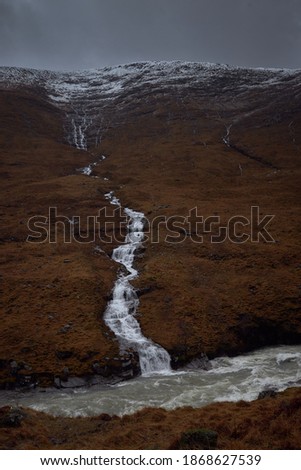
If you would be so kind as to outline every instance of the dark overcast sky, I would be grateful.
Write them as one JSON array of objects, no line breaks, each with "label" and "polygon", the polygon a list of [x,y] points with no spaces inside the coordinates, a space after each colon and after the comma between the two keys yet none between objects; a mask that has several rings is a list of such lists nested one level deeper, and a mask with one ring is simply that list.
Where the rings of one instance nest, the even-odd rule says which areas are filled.
[{"label": "dark overcast sky", "polygon": [[278,67],[301,68],[301,0],[0,0],[0,65],[12,65],[28,67],[58,69],[72,69],[93,68],[146,60],[176,60],[220,62],[235,65],[258,67]]}]

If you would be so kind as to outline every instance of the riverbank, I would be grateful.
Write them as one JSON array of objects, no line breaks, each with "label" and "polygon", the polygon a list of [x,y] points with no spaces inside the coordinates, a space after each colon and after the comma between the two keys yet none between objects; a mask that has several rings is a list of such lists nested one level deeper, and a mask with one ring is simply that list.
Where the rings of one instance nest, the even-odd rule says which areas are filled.
[{"label": "riverbank", "polygon": [[[252,402],[224,403],[213,404],[200,409],[184,408],[171,411],[147,408],[132,415],[121,418],[104,414],[91,418],[56,418],[33,410],[5,407],[0,409],[0,448],[13,450],[22,449],[126,449],[235,449],[300,449],[301,435],[301,389],[294,388],[270,397],[266,397]],[[208,431],[216,433],[217,442],[208,445]]]},{"label": "riverbank", "polygon": [[33,390],[0,391],[0,406],[20,406],[44,412],[59,417],[88,417],[97,416],[101,413],[120,416],[129,415],[148,407],[172,410],[187,406],[198,408],[217,402],[238,402],[242,400],[250,402],[263,393],[268,395],[283,391],[290,387],[301,387],[301,348],[297,346],[283,346],[272,348],[265,348],[252,353],[231,358],[227,357],[218,358],[209,362],[195,360],[186,367],[175,372],[167,371],[140,376],[124,381],[116,377],[115,380],[107,381],[96,376],[88,382],[79,379],[71,378],[61,384],[63,388],[59,389],[38,387]]}]

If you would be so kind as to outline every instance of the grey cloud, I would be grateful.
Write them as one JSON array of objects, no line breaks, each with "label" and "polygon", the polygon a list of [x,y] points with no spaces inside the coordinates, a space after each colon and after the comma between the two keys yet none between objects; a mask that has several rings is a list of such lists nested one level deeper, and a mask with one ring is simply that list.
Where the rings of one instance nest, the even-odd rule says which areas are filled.
[{"label": "grey cloud", "polygon": [[0,64],[60,69],[77,69],[146,60],[185,60],[218,62],[244,66],[279,67],[300,68],[301,24],[301,5],[299,0],[0,0]]}]

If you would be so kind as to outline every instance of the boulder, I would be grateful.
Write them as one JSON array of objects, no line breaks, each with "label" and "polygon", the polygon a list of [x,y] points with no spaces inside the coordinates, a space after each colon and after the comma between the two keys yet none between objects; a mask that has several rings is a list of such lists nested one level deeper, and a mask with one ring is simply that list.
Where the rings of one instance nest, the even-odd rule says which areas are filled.
[{"label": "boulder", "polygon": [[217,445],[218,436],[217,432],[213,431],[214,430],[200,428],[200,429],[189,430],[183,433],[178,441],[175,446],[175,449],[180,449],[194,450],[198,449],[207,450],[211,450],[216,449]]},{"label": "boulder", "polygon": [[260,392],[257,398],[259,399],[270,398],[274,398],[277,394],[277,389],[275,388],[267,388]]},{"label": "boulder", "polygon": [[25,414],[21,409],[17,408],[13,408],[5,407],[0,410],[0,428],[16,428],[21,426],[21,421],[25,418]]}]

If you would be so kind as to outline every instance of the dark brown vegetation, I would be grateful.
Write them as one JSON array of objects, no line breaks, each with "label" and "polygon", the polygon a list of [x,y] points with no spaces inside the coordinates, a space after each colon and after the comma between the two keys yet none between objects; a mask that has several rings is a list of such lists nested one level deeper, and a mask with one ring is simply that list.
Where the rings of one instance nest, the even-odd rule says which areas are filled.
[{"label": "dark brown vegetation", "polygon": [[72,375],[93,373],[93,363],[104,364],[104,357],[108,355],[113,359],[118,353],[118,345],[112,339],[102,321],[103,312],[116,275],[116,269],[108,256],[95,252],[95,244],[63,244],[61,237],[56,244],[45,243],[41,244],[26,242],[29,231],[27,224],[28,219],[36,215],[48,216],[49,207],[57,207],[58,214],[70,217],[74,215],[96,215],[99,207],[107,204],[103,196],[105,191],[99,182],[79,174],[76,169],[85,166],[92,156],[64,144],[62,115],[42,97],[33,95],[27,89],[19,92],[1,92],[1,133],[0,137],[1,167],[1,284],[3,307],[1,318],[1,376],[5,383],[16,381],[11,373],[10,360],[17,362],[19,379],[24,375],[36,374],[40,383],[52,383],[54,375],[60,375],[66,365]]}]

